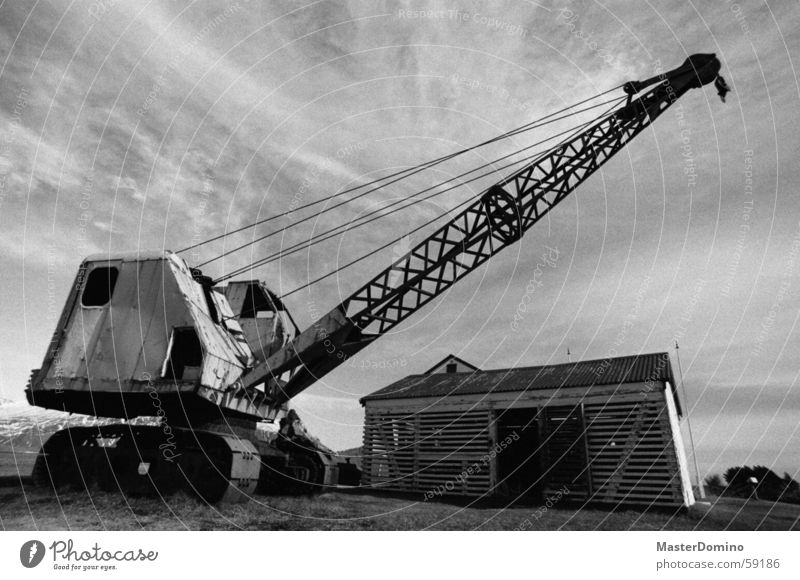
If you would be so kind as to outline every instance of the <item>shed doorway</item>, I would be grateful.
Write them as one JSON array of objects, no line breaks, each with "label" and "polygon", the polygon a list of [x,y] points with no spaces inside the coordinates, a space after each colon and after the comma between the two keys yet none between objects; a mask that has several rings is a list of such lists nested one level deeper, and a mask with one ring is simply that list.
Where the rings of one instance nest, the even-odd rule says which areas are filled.
[{"label": "shed doorway", "polygon": [[540,446],[540,427],[537,408],[527,408],[525,409],[507,409],[497,414],[497,442],[510,441],[508,446],[498,451],[496,456],[499,494],[515,501],[519,500],[525,503],[538,502],[542,499],[543,481],[542,456]]}]

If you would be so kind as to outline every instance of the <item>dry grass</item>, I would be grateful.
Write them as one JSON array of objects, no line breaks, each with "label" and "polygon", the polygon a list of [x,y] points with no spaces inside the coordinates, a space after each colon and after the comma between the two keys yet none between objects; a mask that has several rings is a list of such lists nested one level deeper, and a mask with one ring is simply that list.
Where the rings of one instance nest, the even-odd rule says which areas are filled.
[{"label": "dry grass", "polygon": [[543,513],[537,506],[511,507],[416,501],[412,498],[339,491],[311,497],[258,497],[245,503],[209,506],[182,494],[162,499],[138,497],[126,498],[119,494],[98,492],[92,493],[72,491],[58,495],[26,485],[0,487],[0,527],[7,530],[43,529],[48,530],[125,530],[136,529],[159,530],[453,530],[512,530],[521,527],[536,530],[642,530],[799,529],[800,508],[788,505],[725,499],[708,508],[693,509],[690,513],[674,513],[591,509],[559,505]]}]

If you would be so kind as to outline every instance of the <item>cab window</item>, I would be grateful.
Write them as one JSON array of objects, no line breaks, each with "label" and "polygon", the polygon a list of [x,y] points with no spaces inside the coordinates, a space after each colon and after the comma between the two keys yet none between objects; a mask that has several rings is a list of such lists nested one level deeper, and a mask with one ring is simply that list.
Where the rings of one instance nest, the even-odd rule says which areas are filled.
[{"label": "cab window", "polygon": [[91,270],[88,276],[83,290],[81,302],[84,307],[98,307],[106,305],[111,300],[118,276],[118,269],[114,267],[98,267]]}]

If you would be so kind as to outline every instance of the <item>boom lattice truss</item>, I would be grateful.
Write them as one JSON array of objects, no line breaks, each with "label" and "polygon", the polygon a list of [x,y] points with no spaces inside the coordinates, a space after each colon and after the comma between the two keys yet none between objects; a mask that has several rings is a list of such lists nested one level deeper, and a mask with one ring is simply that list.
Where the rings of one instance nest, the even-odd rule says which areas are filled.
[{"label": "boom lattice truss", "polygon": [[[466,208],[359,289],[297,337],[294,342],[245,375],[243,382],[245,389],[264,382],[273,385],[265,393],[274,403],[288,400],[377,338],[392,329],[492,257],[512,244],[653,122],[690,89],[709,83],[717,77],[720,65],[715,55],[694,55],[679,68],[646,81],[627,83],[628,102],[489,189]],[[292,373],[287,383],[275,378],[288,371]],[[633,95],[656,83],[654,87],[634,99]]]}]

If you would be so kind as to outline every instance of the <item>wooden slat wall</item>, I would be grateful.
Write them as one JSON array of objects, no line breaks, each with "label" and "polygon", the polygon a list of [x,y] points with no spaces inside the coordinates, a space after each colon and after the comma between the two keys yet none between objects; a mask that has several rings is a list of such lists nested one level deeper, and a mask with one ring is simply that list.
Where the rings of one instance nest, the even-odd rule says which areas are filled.
[{"label": "wooden slat wall", "polygon": [[667,409],[662,395],[638,402],[618,402],[608,401],[588,403],[584,405],[593,492],[590,501],[624,504],[667,505],[672,506],[684,504],[678,467]]},{"label": "wooden slat wall", "polygon": [[[488,492],[491,484],[490,466],[482,461],[490,449],[490,410],[458,411],[425,411],[411,415],[404,411],[368,410],[365,417],[362,484],[384,490],[430,492],[445,485],[449,494],[480,495]],[[465,476],[471,466],[475,473]]]},{"label": "wooden slat wall", "polygon": [[[448,494],[487,495],[493,489],[494,465],[485,465],[482,460],[491,449],[492,415],[490,409],[470,410],[430,410],[417,413],[408,408],[372,407],[367,405],[364,433],[363,485],[385,490],[427,492],[449,484]],[[675,506],[684,504],[679,468],[666,405],[662,393],[651,393],[649,397],[592,398],[585,398],[583,403],[589,471],[586,483],[589,502],[662,506]],[[477,464],[481,470],[465,478],[461,475]]]}]

